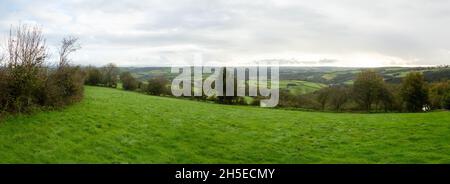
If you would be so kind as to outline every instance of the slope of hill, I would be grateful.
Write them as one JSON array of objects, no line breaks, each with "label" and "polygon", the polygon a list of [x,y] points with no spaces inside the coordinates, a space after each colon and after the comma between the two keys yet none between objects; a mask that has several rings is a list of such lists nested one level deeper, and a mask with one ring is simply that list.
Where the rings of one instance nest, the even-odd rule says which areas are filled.
[{"label": "slope of hill", "polygon": [[[295,81],[304,82],[302,81],[312,82],[323,86],[331,84],[352,84],[358,73],[364,68],[327,67],[288,67],[284,66],[279,68],[279,75],[281,83],[289,81]],[[450,68],[447,66],[443,66],[439,67],[391,67],[371,68],[378,72],[388,83],[400,83],[403,77],[404,77],[409,73],[413,71],[423,73],[426,81],[431,82],[435,82],[447,79],[450,79]],[[164,76],[169,79],[171,79],[177,76],[177,74],[170,73],[170,67],[154,67],[132,68],[124,68],[120,71],[130,71],[138,80],[145,81],[151,78],[159,76]],[[305,91],[312,92],[311,88],[305,88],[307,89],[295,90],[293,91]]]},{"label": "slope of hill", "polygon": [[304,112],[241,106],[229,106],[184,100],[150,96],[113,89],[94,87],[86,87],[86,97],[82,102],[60,111],[39,112],[33,115],[22,115],[6,118],[0,122],[0,163],[450,163],[450,112],[440,112],[409,114],[359,114]]}]

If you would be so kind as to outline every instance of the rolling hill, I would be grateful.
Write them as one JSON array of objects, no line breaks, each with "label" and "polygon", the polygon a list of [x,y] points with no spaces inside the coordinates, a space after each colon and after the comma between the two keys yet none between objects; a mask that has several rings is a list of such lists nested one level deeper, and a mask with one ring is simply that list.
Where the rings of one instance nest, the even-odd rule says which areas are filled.
[{"label": "rolling hill", "polygon": [[230,106],[163,97],[148,96],[137,93],[98,87],[85,87],[85,98],[82,102],[58,111],[38,112],[32,115],[20,115],[8,117],[0,121],[0,163],[450,163],[450,113],[444,111],[427,113],[355,114],[292,111],[243,106]]}]

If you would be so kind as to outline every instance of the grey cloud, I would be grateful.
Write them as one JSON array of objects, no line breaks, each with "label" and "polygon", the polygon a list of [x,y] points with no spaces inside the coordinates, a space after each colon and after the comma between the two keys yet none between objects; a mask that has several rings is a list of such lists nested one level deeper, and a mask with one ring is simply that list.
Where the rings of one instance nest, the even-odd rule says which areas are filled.
[{"label": "grey cloud", "polygon": [[[70,34],[79,35],[84,45],[91,51],[81,51],[80,63],[89,63],[86,59],[91,58],[105,62],[112,60],[128,65],[143,62],[147,65],[163,62],[157,58],[164,58],[166,53],[179,52],[186,55],[193,50],[204,53],[209,59],[230,63],[229,58],[245,58],[249,60],[257,60],[266,55],[270,55],[265,59],[278,58],[297,64],[348,65],[345,61],[354,55],[369,54],[385,60],[384,64],[448,64],[450,46],[448,33],[450,29],[450,2],[443,0],[430,1],[426,0],[390,0],[372,1],[350,0],[335,1],[329,0],[306,1],[272,0],[253,1],[221,0],[214,1],[206,0],[188,0],[118,1],[94,0],[72,1],[1,1],[0,31],[7,32],[6,24],[22,21],[33,21],[44,26],[48,31],[49,43],[56,43],[59,37]],[[317,55],[314,60],[303,55]],[[169,49],[161,50],[161,46]],[[185,49],[186,45],[193,46]]]}]

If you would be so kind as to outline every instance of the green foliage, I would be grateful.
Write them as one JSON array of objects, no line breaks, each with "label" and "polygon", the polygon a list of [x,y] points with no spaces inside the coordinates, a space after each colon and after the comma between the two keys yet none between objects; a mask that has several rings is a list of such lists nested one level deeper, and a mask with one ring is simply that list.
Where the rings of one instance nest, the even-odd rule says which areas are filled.
[{"label": "green foliage", "polygon": [[107,87],[116,88],[118,79],[117,78],[119,74],[119,70],[115,64],[111,63],[110,63],[105,66],[101,68],[102,76],[102,84]]},{"label": "green foliage", "polygon": [[442,108],[449,109],[450,109],[450,80],[446,80],[448,81],[444,81],[437,83],[431,84],[430,91],[430,102],[433,108],[438,109]]},{"label": "green foliage", "polygon": [[102,81],[102,74],[100,70],[95,67],[89,66],[91,67],[87,67],[85,70],[86,75],[85,84],[89,85],[98,86]]},{"label": "green foliage", "polygon": [[381,90],[383,87],[384,83],[383,79],[378,73],[373,70],[365,70],[358,74],[357,76],[353,86],[353,94],[354,98],[358,104],[360,104],[361,107],[367,111],[371,111],[372,104],[376,101],[377,101]]},{"label": "green foliage", "polygon": [[91,66],[85,68],[86,77],[85,82],[85,84],[89,85],[98,86],[102,86],[107,87],[116,88],[118,80],[119,70],[115,64],[111,63],[109,63],[99,69],[95,67]]},{"label": "green foliage", "polygon": [[139,82],[132,76],[130,72],[123,72],[120,76],[120,81],[121,79],[123,89],[127,90],[132,91],[136,90],[139,86]]},{"label": "green foliage", "polygon": [[422,108],[429,102],[428,95],[428,90],[422,74],[418,72],[410,72],[404,79],[402,85],[402,94],[403,100],[406,106],[406,109],[411,112],[417,112],[422,111]]},{"label": "green foliage", "polygon": [[147,85],[146,92],[149,94],[158,96],[168,94],[169,91],[168,86],[169,81],[163,77],[156,77],[148,80]]},{"label": "green foliage", "polygon": [[331,92],[330,93],[330,88],[326,87],[328,88],[323,88],[317,91],[316,94],[317,94],[316,96],[316,100],[320,103],[322,111],[323,110],[325,110],[327,104],[330,98]]},{"label": "green foliage", "polygon": [[450,92],[446,92],[448,93],[444,96],[443,105],[442,109],[443,108],[444,108],[448,110],[450,110]]},{"label": "green foliage", "polygon": [[336,111],[340,111],[342,106],[349,100],[350,89],[349,89],[345,86],[336,86],[330,88],[330,102]]},{"label": "green foliage", "polygon": [[70,66],[66,65],[60,65],[55,71],[51,72],[45,84],[45,89],[42,89],[44,93],[43,99],[43,104],[47,106],[59,107],[70,104],[80,101],[83,97],[84,87],[84,76],[81,71],[79,67]]},{"label": "green foliage", "polygon": [[47,52],[45,42],[40,28],[23,25],[11,30],[10,36],[8,42],[8,56],[4,63],[0,68],[0,113],[9,112],[18,113],[29,112],[38,108],[49,107],[60,107],[82,99],[83,95],[83,75],[79,68],[68,65],[68,55],[77,49],[69,47],[76,42],[76,39],[64,46],[70,50],[65,50],[61,52],[59,66],[55,69],[49,69],[46,65]]}]

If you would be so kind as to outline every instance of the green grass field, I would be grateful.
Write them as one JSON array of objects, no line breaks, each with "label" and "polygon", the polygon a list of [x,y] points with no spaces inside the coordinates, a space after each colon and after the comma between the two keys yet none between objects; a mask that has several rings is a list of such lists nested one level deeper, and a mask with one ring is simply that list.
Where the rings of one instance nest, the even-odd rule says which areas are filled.
[{"label": "green grass field", "polygon": [[269,109],[241,106],[229,106],[184,100],[150,96],[113,89],[94,87],[86,87],[86,97],[82,102],[59,111],[39,112],[33,115],[22,115],[6,118],[0,122],[0,163],[450,163],[450,112],[443,112],[408,114],[354,114],[307,112]]},{"label": "green grass field", "polygon": [[327,85],[324,84],[311,82],[298,80],[281,80],[279,83],[280,90],[281,89],[288,89],[290,93],[298,95],[303,94],[311,93],[320,89],[327,86]]}]

